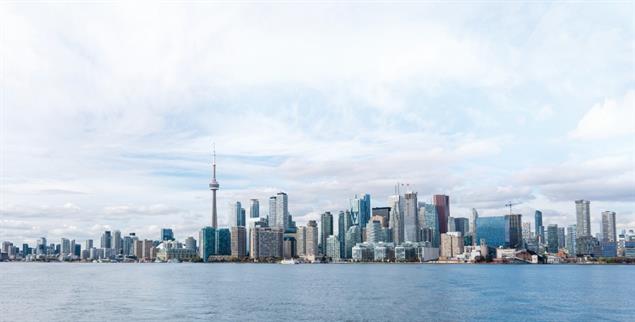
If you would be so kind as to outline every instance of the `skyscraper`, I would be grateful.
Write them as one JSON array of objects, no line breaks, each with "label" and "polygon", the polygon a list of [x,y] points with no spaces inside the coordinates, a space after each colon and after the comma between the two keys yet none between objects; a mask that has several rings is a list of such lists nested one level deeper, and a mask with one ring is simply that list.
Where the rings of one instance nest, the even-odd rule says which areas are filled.
[{"label": "skyscraper", "polygon": [[115,230],[113,233],[112,240],[112,247],[114,250],[114,254],[117,255],[123,254],[123,241],[121,236],[121,232],[119,230]]},{"label": "skyscraper", "polygon": [[259,200],[257,199],[250,199],[250,218],[258,218],[259,216]]},{"label": "skyscraper", "polygon": [[305,256],[314,258],[318,256],[318,239],[319,239],[317,222],[314,220],[309,220],[306,227],[306,235]]},{"label": "skyscraper", "polygon": [[372,220],[367,224],[366,228],[366,232],[367,236],[366,240],[368,243],[372,243],[385,242],[385,240],[381,223],[379,220]]},{"label": "skyscraper", "polygon": [[162,228],[161,231],[161,241],[172,241],[174,240],[174,236],[173,231],[171,228]]},{"label": "skyscraper", "polygon": [[289,227],[288,197],[285,192],[280,192],[275,196],[269,198],[269,227],[280,228],[286,231]]},{"label": "skyscraper", "polygon": [[213,152],[213,175],[211,181],[209,185],[210,189],[212,192],[212,228],[216,229],[217,227],[217,216],[216,193],[218,189],[219,191],[219,184],[217,180],[216,179],[216,160],[215,147],[214,145]]},{"label": "skyscraper", "polygon": [[352,224],[352,220],[350,211],[343,212],[345,211],[340,211],[338,218],[338,240],[340,244],[340,257],[344,259],[345,253],[345,238],[346,232]]},{"label": "skyscraper", "polygon": [[576,254],[576,237],[577,229],[575,224],[568,226],[567,229],[566,241],[565,245],[570,256],[575,256]]},{"label": "skyscraper", "polygon": [[564,248],[566,247],[565,238],[565,227],[558,227],[558,247],[560,248]]},{"label": "skyscraper", "polygon": [[274,258],[279,258],[283,257],[283,231],[281,228],[261,227],[256,227],[251,230],[251,236],[250,240],[251,244],[250,249],[250,257],[255,259]]},{"label": "skyscraper", "polygon": [[448,219],[450,216],[450,211],[449,196],[445,195],[433,195],[433,203],[437,209],[437,213],[439,217],[438,224],[439,222],[439,231],[441,234],[448,232]]},{"label": "skyscraper", "polygon": [[334,260],[340,259],[340,245],[339,241],[337,237],[333,235],[332,235],[327,238],[326,245],[326,253],[325,251],[326,256]]},{"label": "skyscraper", "polygon": [[244,258],[246,255],[246,228],[243,226],[235,226],[231,228],[231,256],[239,258]]},{"label": "skyscraper", "polygon": [[456,217],[458,218],[454,218],[454,221],[455,231],[460,232],[461,232],[462,236],[466,236],[470,235],[469,232],[469,220],[468,218],[460,217]]},{"label": "skyscraper", "polygon": [[471,236],[472,236],[474,240],[474,244],[476,244],[476,237],[475,239],[476,233],[476,229],[477,229],[476,225],[476,221],[478,217],[478,213],[476,209],[474,208],[472,208],[472,212],[470,217],[469,220],[469,232]]},{"label": "skyscraper", "polygon": [[240,202],[236,201],[235,203],[230,203],[229,210],[230,208],[230,222],[232,226],[239,226],[244,227],[246,226],[246,222],[245,213]]},{"label": "skyscraper", "polygon": [[102,234],[101,239],[101,248],[105,249],[109,249],[112,248],[111,245],[111,233],[110,231],[106,231]]},{"label": "skyscraper", "polygon": [[575,200],[576,210],[576,218],[577,230],[576,234],[578,238],[583,237],[591,236],[590,219],[590,201],[586,200]]},{"label": "skyscraper", "polygon": [[371,215],[371,202],[369,194],[365,194],[360,198],[356,195],[351,201],[351,210],[350,208],[353,224],[359,225],[361,227],[365,227],[370,219]]},{"label": "skyscraper", "polygon": [[216,238],[215,243],[216,248],[215,255],[222,255],[226,256],[231,255],[231,233],[230,229],[226,228],[217,228],[216,231]]},{"label": "skyscraper", "polygon": [[390,227],[392,230],[393,237],[393,241],[396,246],[404,242],[404,207],[405,207],[403,198],[398,194],[389,197],[388,204],[391,208],[391,214]]},{"label": "skyscraper", "polygon": [[602,242],[617,242],[616,225],[616,213],[612,211],[603,211],[602,214]]},{"label": "skyscraper", "polygon": [[547,246],[548,252],[553,253],[557,253],[558,251],[559,244],[558,235],[558,226],[555,224],[549,224],[547,228]]},{"label": "skyscraper", "polygon": [[522,247],[522,215],[518,214],[513,214],[509,215],[505,215],[506,223],[506,241],[507,247],[514,248],[518,248]]},{"label": "skyscraper", "polygon": [[542,221],[542,212],[536,209],[535,214],[535,228],[536,236],[540,243],[544,243],[545,239],[544,238],[544,227]]},{"label": "skyscraper", "polygon": [[352,225],[346,233],[345,242],[345,257],[343,258],[352,258],[352,249],[356,244],[361,242],[361,230],[358,225]]},{"label": "skyscraper", "polygon": [[307,233],[306,235],[307,230],[306,226],[299,226],[296,231],[296,254],[301,257],[306,255],[306,239]]},{"label": "skyscraper", "polygon": [[320,228],[320,240],[321,254],[326,255],[326,250],[327,240],[329,236],[333,235],[333,217],[331,213],[327,211],[321,215]]},{"label": "skyscraper", "polygon": [[422,229],[428,229],[433,247],[439,247],[440,243],[439,222],[438,223],[439,217],[437,212],[437,208],[435,205],[426,203],[419,203],[419,215],[420,225]]},{"label": "skyscraper", "polygon": [[201,229],[199,233],[199,255],[203,261],[207,262],[210,256],[215,255],[216,249],[216,232],[215,228],[207,226]]},{"label": "skyscraper", "polygon": [[419,240],[418,204],[417,199],[417,192],[406,192],[404,195],[404,211],[403,216],[404,230],[403,241],[408,242],[418,242]]}]

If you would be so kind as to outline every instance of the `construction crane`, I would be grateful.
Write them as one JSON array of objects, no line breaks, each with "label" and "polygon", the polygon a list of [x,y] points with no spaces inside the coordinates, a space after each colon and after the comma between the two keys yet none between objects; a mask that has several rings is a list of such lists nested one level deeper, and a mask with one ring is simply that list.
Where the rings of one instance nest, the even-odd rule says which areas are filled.
[{"label": "construction crane", "polygon": [[518,205],[522,203],[523,202],[512,203],[510,200],[509,203],[505,204],[505,207],[509,207],[510,213],[511,216],[512,214],[512,206]]}]

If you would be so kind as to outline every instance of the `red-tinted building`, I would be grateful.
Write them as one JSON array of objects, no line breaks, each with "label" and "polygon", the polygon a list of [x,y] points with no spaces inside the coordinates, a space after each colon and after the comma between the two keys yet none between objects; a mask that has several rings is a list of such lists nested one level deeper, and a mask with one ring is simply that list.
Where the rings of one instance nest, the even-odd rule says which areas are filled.
[{"label": "red-tinted building", "polygon": [[433,204],[435,205],[438,217],[439,231],[440,234],[446,233],[448,230],[448,218],[450,217],[449,196],[445,195],[433,195]]}]

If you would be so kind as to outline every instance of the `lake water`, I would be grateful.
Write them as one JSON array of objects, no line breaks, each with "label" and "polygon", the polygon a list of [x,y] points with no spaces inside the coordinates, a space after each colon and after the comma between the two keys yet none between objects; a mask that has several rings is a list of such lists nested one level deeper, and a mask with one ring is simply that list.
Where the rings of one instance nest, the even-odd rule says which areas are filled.
[{"label": "lake water", "polygon": [[244,321],[294,320],[405,321],[440,320],[563,321],[587,321],[598,320],[635,321],[635,266],[525,265],[436,265],[414,264],[298,265],[260,264],[97,264],[59,263],[0,263],[0,321],[170,321],[221,320]]}]

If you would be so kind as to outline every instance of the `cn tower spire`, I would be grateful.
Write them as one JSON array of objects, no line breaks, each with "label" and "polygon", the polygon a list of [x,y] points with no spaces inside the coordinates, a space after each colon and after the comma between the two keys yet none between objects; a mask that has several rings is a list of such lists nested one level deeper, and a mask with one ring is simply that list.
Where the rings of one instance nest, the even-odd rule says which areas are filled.
[{"label": "cn tower spire", "polygon": [[216,163],[215,142],[213,145],[213,175],[211,181],[209,185],[210,189],[212,192],[212,226],[213,228],[217,228],[217,213],[216,196],[216,192],[219,188],[219,184],[216,179]]}]

